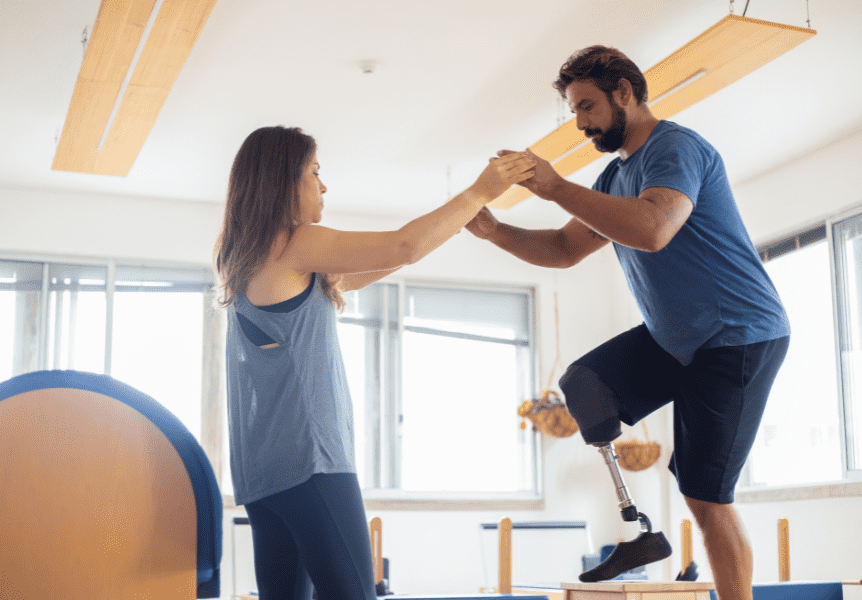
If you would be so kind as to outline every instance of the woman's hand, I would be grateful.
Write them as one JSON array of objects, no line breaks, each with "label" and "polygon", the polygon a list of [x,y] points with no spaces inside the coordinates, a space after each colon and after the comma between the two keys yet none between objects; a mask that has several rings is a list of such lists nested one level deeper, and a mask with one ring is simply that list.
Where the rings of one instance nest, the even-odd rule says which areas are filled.
[{"label": "woman's hand", "polygon": [[479,196],[484,204],[491,202],[507,190],[511,185],[519,183],[528,179],[534,175],[534,171],[530,171],[536,164],[536,159],[528,157],[523,153],[511,153],[499,158],[492,158],[489,163],[472,186],[469,187],[470,191]]},{"label": "woman's hand", "polygon": [[487,207],[483,207],[479,212],[465,227],[469,231],[477,237],[481,239],[490,239],[499,222]]},{"label": "woman's hand", "polygon": [[542,199],[549,200],[553,199],[555,189],[563,179],[549,162],[537,156],[529,148],[521,153],[515,153],[509,150],[502,150],[498,152],[499,157],[504,158],[513,154],[518,154],[534,161],[535,168],[533,170],[534,176],[521,185],[534,194]]}]

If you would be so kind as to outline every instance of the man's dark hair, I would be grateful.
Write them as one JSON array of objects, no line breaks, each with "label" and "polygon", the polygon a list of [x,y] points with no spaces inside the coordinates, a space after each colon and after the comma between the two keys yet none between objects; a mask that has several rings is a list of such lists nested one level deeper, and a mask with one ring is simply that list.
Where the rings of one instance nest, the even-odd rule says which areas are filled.
[{"label": "man's dark hair", "polygon": [[624,79],[629,81],[632,87],[635,98],[639,104],[645,103],[648,97],[646,80],[639,68],[624,54],[615,48],[595,45],[574,53],[561,68],[558,79],[553,83],[553,87],[566,99],[566,87],[573,81],[589,81],[604,92],[610,101],[612,92],[619,88],[619,80]]}]

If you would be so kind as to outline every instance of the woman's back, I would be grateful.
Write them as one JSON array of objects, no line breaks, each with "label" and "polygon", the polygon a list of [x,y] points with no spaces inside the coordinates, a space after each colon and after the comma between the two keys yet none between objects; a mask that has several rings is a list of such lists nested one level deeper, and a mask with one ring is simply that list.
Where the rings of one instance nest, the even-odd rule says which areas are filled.
[{"label": "woman's back", "polygon": [[[270,312],[266,307],[254,306],[242,292],[228,310],[227,367],[232,474],[236,504],[244,504],[303,483],[315,473],[355,473],[352,406],[337,336],[337,323],[334,306],[322,288],[320,275],[311,275],[314,282],[306,298],[289,312]],[[241,319],[245,319],[277,345],[260,346],[243,331]]]}]

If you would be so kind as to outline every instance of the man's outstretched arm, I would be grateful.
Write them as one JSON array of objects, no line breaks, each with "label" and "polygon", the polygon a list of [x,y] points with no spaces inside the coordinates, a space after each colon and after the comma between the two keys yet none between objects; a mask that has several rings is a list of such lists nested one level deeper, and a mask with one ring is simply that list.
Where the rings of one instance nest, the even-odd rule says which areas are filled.
[{"label": "man's outstretched arm", "polygon": [[[541,198],[555,202],[590,229],[613,241],[632,248],[653,252],[660,250],[666,246],[688,219],[694,207],[693,202],[684,194],[671,188],[655,187],[644,190],[638,197],[622,197],[605,194],[570,182],[559,176],[548,162],[536,157],[537,163],[534,177],[520,184]],[[501,151],[503,156],[511,151]]]},{"label": "man's outstretched arm", "polygon": [[568,268],[580,262],[583,258],[605,246],[609,241],[576,219],[571,219],[562,229],[552,229],[536,230],[519,228],[498,221],[486,206],[466,227],[470,231],[476,236],[489,241],[518,258],[534,265],[551,268]]}]

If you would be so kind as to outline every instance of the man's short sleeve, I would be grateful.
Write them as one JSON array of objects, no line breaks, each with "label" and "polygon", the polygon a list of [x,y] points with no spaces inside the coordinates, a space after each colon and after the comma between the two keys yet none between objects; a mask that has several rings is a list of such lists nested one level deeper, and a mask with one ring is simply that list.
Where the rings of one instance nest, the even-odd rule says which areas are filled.
[{"label": "man's short sleeve", "polygon": [[656,187],[664,187],[674,189],[688,196],[696,207],[698,197],[711,161],[708,148],[692,135],[678,130],[672,130],[664,133],[652,143],[652,148],[644,155],[642,184],[638,194],[649,188]]}]

